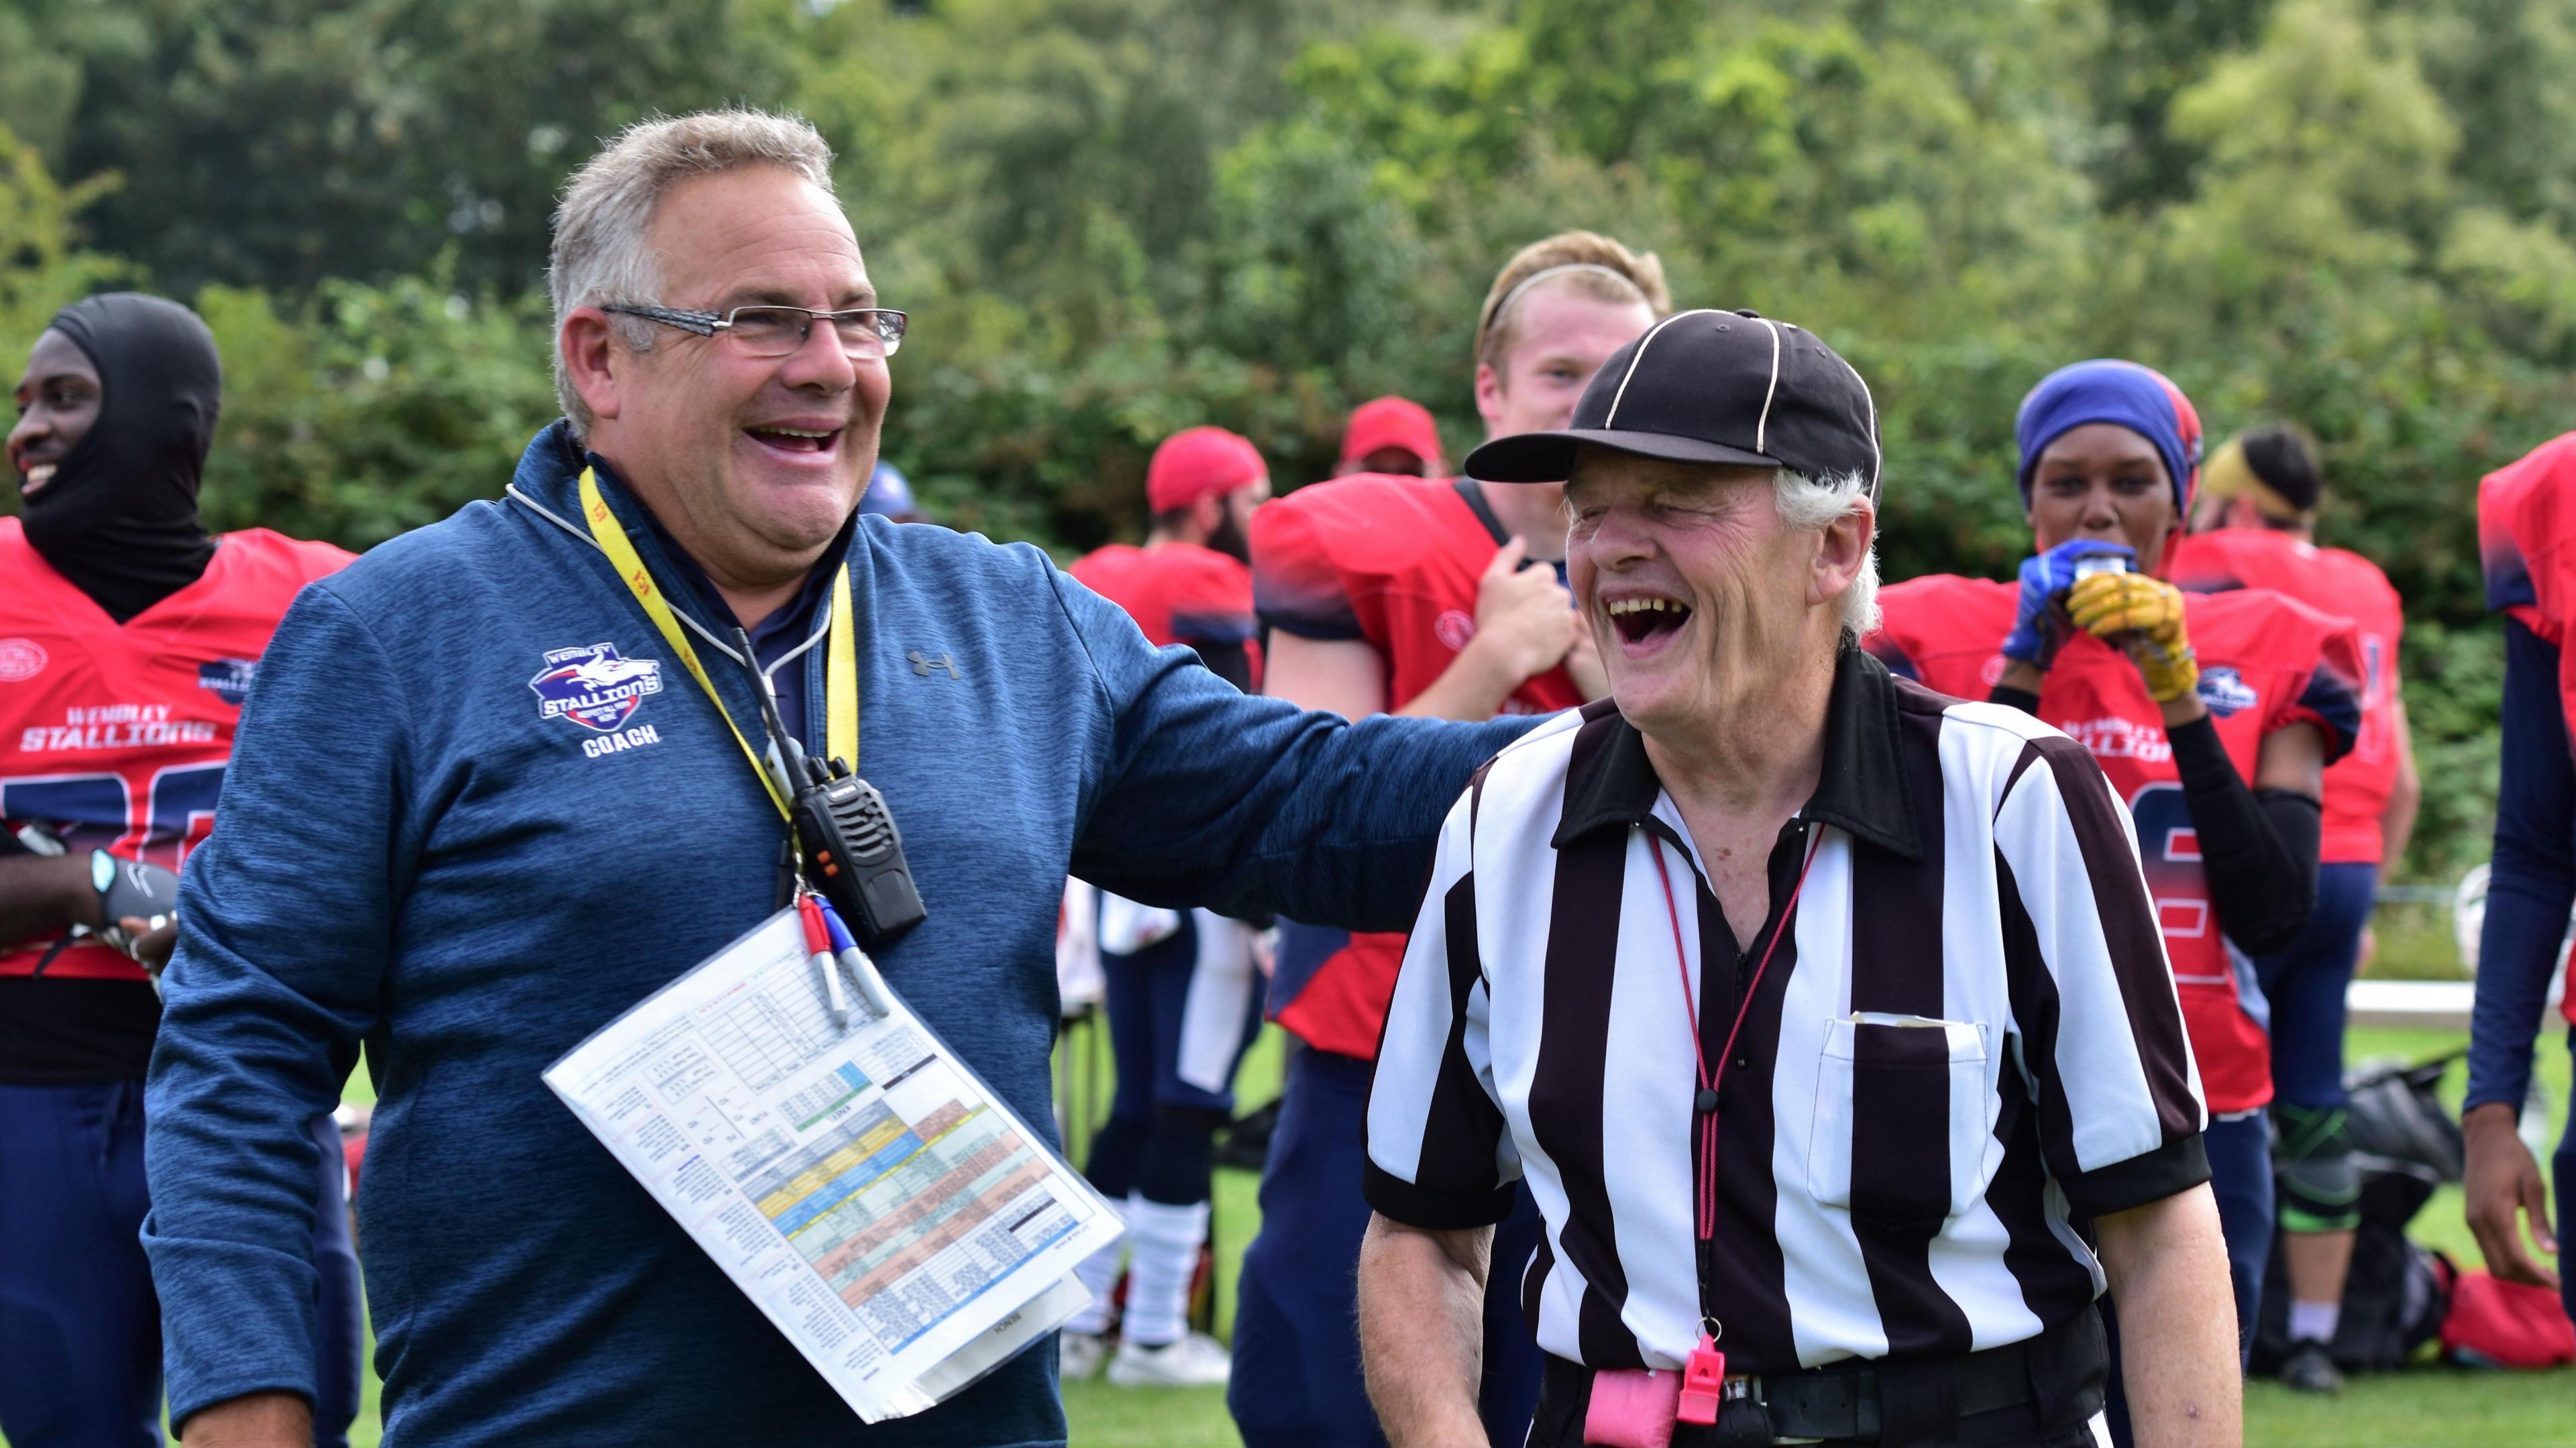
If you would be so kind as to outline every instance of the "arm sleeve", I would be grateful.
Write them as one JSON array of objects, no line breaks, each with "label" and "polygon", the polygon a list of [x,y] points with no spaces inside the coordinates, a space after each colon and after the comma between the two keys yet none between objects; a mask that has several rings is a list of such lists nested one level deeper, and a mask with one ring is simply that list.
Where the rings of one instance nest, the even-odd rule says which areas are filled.
[{"label": "arm sleeve", "polygon": [[1258,692],[1258,632],[1249,573],[1230,559],[1216,568],[1202,568],[1186,579],[1170,610],[1170,628],[1178,641],[1196,650],[1207,667],[1246,694]]},{"label": "arm sleeve", "polygon": [[1249,530],[1255,608],[1260,624],[1292,635],[1319,640],[1366,640],[1368,636],[1350,593],[1349,583],[1308,508],[1274,503],[1256,511]]},{"label": "arm sleeve", "polygon": [[2259,800],[2230,760],[2212,722],[2206,717],[2167,732],[2200,849],[2211,904],[2226,935],[2249,955],[2269,955],[2288,948],[2304,929],[2315,899],[2321,820],[2318,803],[2295,793],[2267,789]]},{"label": "arm sleeve", "polygon": [[2348,623],[2328,633],[2319,645],[2317,659],[2307,671],[2294,698],[2287,699],[2266,724],[2266,733],[2297,723],[2307,723],[2319,728],[2325,747],[2324,763],[2330,766],[2347,756],[2358,742],[2364,721],[2363,682],[2366,674],[2357,630]]},{"label": "arm sleeve", "polygon": [[[376,1023],[398,879],[406,874],[397,840],[408,708],[388,684],[400,675],[362,622],[325,585],[306,589],[276,631],[242,720],[220,803],[220,827],[186,863],[178,908],[187,926],[164,980],[166,1003],[146,1085],[147,1171],[152,1205],[142,1233],[161,1306],[172,1423],[225,1398],[274,1389],[313,1397],[317,1275],[312,1262],[318,1149],[305,1125],[336,1105],[364,1033]],[[315,740],[299,721],[343,716],[368,722]]]},{"label": "arm sleeve", "polygon": [[1191,596],[1175,600],[1170,617],[1172,633],[1178,642],[1195,650],[1206,667],[1245,694],[1258,693],[1256,641],[1259,631],[1247,585],[1238,597]]},{"label": "arm sleeve", "polygon": [[1491,1000],[1479,952],[1472,850],[1474,803],[1472,790],[1450,813],[1395,987],[1376,1061],[1366,1120],[1366,1159],[1361,1186],[1372,1209],[1393,1220],[1424,1229],[1453,1230],[1495,1225],[1509,1215],[1520,1167],[1495,1096],[1488,1039]]},{"label": "arm sleeve", "polygon": [[1532,716],[1474,724],[1377,716],[1357,722],[1238,692],[1178,651],[1155,651],[1122,611],[1057,573],[1056,592],[1091,660],[1100,692],[1094,777],[1076,831],[1071,873],[1115,893],[1156,906],[1200,906],[1240,918],[1271,914],[1349,930],[1401,931],[1412,918],[1445,809],[1480,762],[1540,721]]},{"label": "arm sleeve", "polygon": [[2519,1107],[2527,1096],[2534,1043],[2576,895],[2576,845],[2571,845],[2571,823],[2576,821],[2576,774],[2559,688],[2560,650],[2509,616],[2502,709],[2502,755],[2493,858],[2475,985],[2467,1092],[2462,1109],[2500,1101]]},{"label": "arm sleeve", "polygon": [[2008,974],[2024,1072],[2035,1101],[2047,1168],[2080,1214],[2100,1215],[2158,1201],[2209,1179],[2201,1133],[2206,1119],[2199,1081],[2130,822],[2098,765],[2076,742],[2054,733],[2030,740],[2004,792],[1994,823]]}]

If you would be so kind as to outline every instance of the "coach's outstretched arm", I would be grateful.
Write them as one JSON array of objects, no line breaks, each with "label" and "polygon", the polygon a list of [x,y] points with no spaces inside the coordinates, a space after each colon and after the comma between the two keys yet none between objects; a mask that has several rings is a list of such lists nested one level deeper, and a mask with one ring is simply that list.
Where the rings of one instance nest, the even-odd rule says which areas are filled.
[{"label": "coach's outstretched arm", "polygon": [[[274,635],[242,721],[224,787],[222,828],[189,858],[180,892],[185,938],[165,976],[166,1007],[147,1080],[147,1171],[153,1205],[143,1233],[163,1314],[170,1416],[188,1445],[293,1441],[309,1442],[318,1279],[311,1260],[317,1147],[304,1125],[336,1105],[364,1034],[375,1025],[392,931],[391,898],[409,857],[393,807],[410,711],[390,686],[397,675],[361,622],[324,586],[306,589]],[[312,737],[312,720],[342,720],[326,739]]]},{"label": "coach's outstretched arm", "polygon": [[1285,914],[1302,921],[1356,930],[1402,930],[1411,923],[1442,818],[1476,766],[1539,721],[1526,717],[1467,724],[1377,716],[1355,723],[1273,699],[1247,698],[1179,650],[1155,650],[1121,610],[1058,573],[1057,591],[1090,656],[1103,697],[1096,717],[1104,736],[1079,752],[1097,773],[1086,783],[1071,872],[1115,893],[1152,904],[1205,907],[1230,915]]}]

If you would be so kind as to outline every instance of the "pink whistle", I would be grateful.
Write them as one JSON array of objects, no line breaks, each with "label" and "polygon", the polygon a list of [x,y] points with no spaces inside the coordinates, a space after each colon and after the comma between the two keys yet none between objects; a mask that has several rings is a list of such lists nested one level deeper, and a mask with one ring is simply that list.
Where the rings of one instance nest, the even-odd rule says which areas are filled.
[{"label": "pink whistle", "polygon": [[1725,1383],[1725,1355],[1714,1346],[1713,1339],[1704,1332],[1697,1345],[1686,1358],[1679,1398],[1677,1421],[1699,1425],[1712,1425],[1716,1420]]}]

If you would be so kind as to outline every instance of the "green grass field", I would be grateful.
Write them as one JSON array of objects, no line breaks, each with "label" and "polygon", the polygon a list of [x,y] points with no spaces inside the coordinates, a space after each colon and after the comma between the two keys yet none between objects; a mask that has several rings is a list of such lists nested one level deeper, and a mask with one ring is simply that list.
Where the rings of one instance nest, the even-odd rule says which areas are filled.
[{"label": "green grass field", "polygon": [[[2576,1368],[2537,1374],[2476,1373],[2427,1362],[2404,1372],[2359,1380],[2341,1400],[2306,1399],[2259,1380],[2247,1392],[2247,1442],[2265,1448],[2434,1448],[2438,1445],[2475,1444],[2483,1448],[2535,1448],[2576,1443]],[[1073,1444],[1080,1448],[1233,1448],[1238,1442],[1219,1390],[1125,1391],[1097,1381],[1066,1384],[1065,1399]],[[1220,1171],[1217,1191],[1218,1325],[1221,1336],[1231,1331],[1235,1282],[1243,1247],[1257,1227],[1256,1180],[1248,1173]],[[2464,1225],[2458,1187],[2444,1187],[2417,1218],[2411,1235],[2469,1268],[2481,1261]],[[2348,1042],[2348,1057],[2422,1058],[2462,1045],[2459,1034],[2419,1030],[2354,1030]],[[1247,1059],[1239,1089],[1244,1104],[1259,1104],[1277,1092],[1281,1056],[1276,1032],[1266,1032]],[[2539,1057],[2554,1108],[2563,1112],[2570,1085],[2567,1055],[2551,1045]],[[380,1436],[374,1374],[369,1371],[365,1412],[351,1437],[357,1448],[375,1448]],[[2465,1080],[2456,1067],[2444,1084],[2454,1107]],[[349,1084],[352,1100],[372,1097],[363,1072]],[[1103,1101],[1094,1083],[1090,1099]]]}]

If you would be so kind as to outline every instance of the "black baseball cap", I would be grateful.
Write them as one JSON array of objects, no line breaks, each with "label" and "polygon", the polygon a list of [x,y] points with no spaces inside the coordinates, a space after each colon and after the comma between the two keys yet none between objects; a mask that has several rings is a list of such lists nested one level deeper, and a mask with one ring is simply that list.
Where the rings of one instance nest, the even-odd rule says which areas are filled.
[{"label": "black baseball cap", "polygon": [[1475,449],[1464,462],[1468,476],[1499,483],[1560,481],[1570,476],[1578,447],[1588,446],[1678,462],[1782,468],[1816,479],[1856,472],[1875,503],[1881,475],[1875,404],[1857,371],[1811,332],[1751,312],[1702,309],[1674,314],[1611,357],[1590,382],[1567,429],[1496,438]]}]

